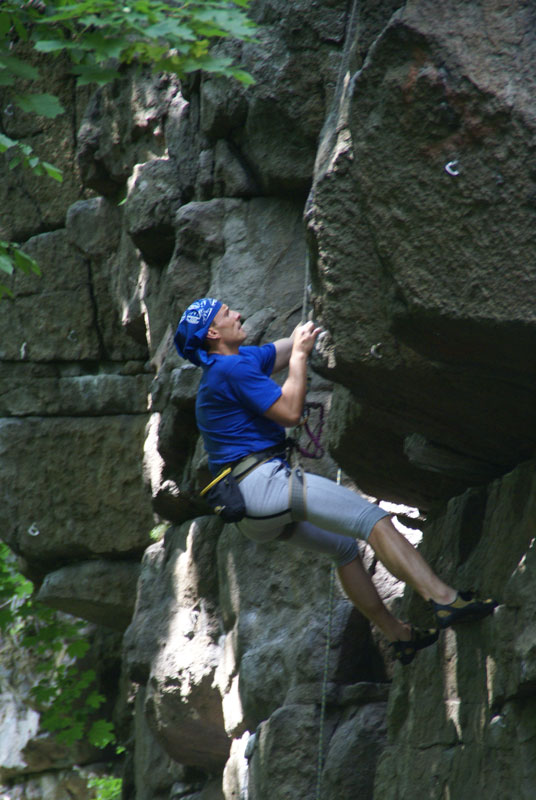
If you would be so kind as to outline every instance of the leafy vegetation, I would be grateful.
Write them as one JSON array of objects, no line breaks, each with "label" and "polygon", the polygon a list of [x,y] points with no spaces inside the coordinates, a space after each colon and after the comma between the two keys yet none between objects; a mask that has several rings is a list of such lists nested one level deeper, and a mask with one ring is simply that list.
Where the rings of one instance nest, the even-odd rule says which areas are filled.
[{"label": "leafy vegetation", "polygon": [[58,741],[71,745],[84,738],[100,749],[116,742],[112,723],[105,719],[95,719],[95,711],[105,702],[105,698],[96,688],[96,672],[81,666],[81,660],[90,647],[85,637],[85,623],[80,620],[58,613],[36,601],[33,596],[34,585],[17,572],[14,555],[4,543],[0,541],[0,633],[13,644],[28,651],[34,658],[37,672],[42,676],[31,691],[31,696],[40,713],[40,726],[56,735]]},{"label": "leafy vegetation", "polygon": [[[39,276],[42,273],[36,261],[23,251],[16,243],[10,242],[0,239],[0,271],[7,273],[8,275],[12,274],[15,267],[27,274],[34,273]],[[0,299],[4,296],[13,296],[12,291],[6,286],[0,283]]]},{"label": "leafy vegetation", "polygon": [[[181,2],[162,2],[158,0],[132,0],[119,3],[115,0],[84,0],[74,3],[70,0],[55,0],[51,2],[21,2],[17,0],[4,0],[0,10],[0,85],[14,86],[16,78],[38,79],[38,69],[12,53],[13,42],[25,42],[37,52],[54,54],[67,53],[71,60],[73,74],[77,76],[77,84],[105,84],[121,76],[121,66],[133,64],[150,66],[154,72],[170,72],[182,77],[188,73],[201,69],[207,72],[233,77],[246,84],[253,82],[252,76],[233,64],[230,57],[211,54],[209,47],[215,40],[230,37],[241,40],[251,39],[255,26],[245,14],[250,0],[185,0]],[[57,99],[47,94],[15,95],[14,102],[22,108],[53,117],[64,110]]]},{"label": "leafy vegetation", "polygon": [[122,789],[122,779],[108,776],[109,777],[91,778],[88,782],[88,788],[93,789],[97,789],[98,792],[94,800],[120,800]]},{"label": "leafy vegetation", "polygon": [[[55,734],[58,741],[71,745],[84,737],[97,748],[104,748],[116,742],[113,724],[104,718],[95,719],[95,712],[106,699],[95,689],[96,675],[94,670],[81,668],[79,660],[87,653],[89,645],[84,636],[84,622],[58,613],[33,600],[34,585],[21,575],[16,568],[15,557],[7,545],[0,541],[0,632],[11,644],[25,649],[34,656],[37,672],[43,675],[31,691],[31,696],[40,713],[40,726]],[[120,800],[123,779],[110,776],[89,778],[88,788],[97,790],[92,800]],[[125,748],[116,747],[116,753],[121,753]]]},{"label": "leafy vegetation", "polygon": [[[32,54],[67,55],[77,85],[104,85],[123,77],[125,66],[150,67],[155,73],[166,72],[182,77],[197,70],[236,79],[246,85],[255,82],[249,74],[234,63],[231,57],[211,52],[211,44],[222,39],[252,40],[255,27],[245,14],[251,0],[131,0],[84,0],[77,2],[70,0],[3,0],[0,4],[0,87],[6,87],[5,107],[14,105],[26,112],[52,119],[65,112],[60,100],[52,94],[32,91],[32,87],[41,77]],[[6,152],[10,169],[21,165],[40,175],[46,175],[61,182],[61,170],[37,156],[30,146],[0,132],[0,153]],[[0,269],[9,273],[16,269],[24,269],[15,255],[17,245],[6,243],[0,250]],[[0,297],[11,294],[7,288],[0,284]],[[28,84],[28,92],[18,91],[21,82]]]}]

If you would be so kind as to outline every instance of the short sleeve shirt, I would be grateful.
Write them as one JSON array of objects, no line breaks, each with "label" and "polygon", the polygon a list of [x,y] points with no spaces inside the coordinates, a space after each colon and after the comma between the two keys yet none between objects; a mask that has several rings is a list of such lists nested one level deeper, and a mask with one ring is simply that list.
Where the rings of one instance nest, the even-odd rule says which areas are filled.
[{"label": "short sleeve shirt", "polygon": [[281,387],[270,378],[275,361],[276,352],[274,344],[270,343],[260,347],[250,346],[239,347],[239,355],[227,355],[213,354],[212,363],[205,367],[196,402],[196,418],[209,458],[209,465],[212,471],[217,471],[223,464],[237,460],[251,453],[284,441],[285,431],[282,426],[264,416],[265,411],[281,397]]}]

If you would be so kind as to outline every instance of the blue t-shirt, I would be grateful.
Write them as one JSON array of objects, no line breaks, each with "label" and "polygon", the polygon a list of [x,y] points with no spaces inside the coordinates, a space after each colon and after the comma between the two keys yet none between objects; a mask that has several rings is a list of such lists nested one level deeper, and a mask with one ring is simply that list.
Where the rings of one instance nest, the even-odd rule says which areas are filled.
[{"label": "blue t-shirt", "polygon": [[285,428],[264,416],[264,412],[281,396],[281,387],[270,378],[275,361],[276,352],[274,343],[259,346],[240,346],[238,355],[228,355],[212,354],[213,362],[203,368],[203,374],[196,400],[196,418],[209,458],[209,466],[214,473],[223,464],[237,460],[253,452],[264,449],[285,440]]}]

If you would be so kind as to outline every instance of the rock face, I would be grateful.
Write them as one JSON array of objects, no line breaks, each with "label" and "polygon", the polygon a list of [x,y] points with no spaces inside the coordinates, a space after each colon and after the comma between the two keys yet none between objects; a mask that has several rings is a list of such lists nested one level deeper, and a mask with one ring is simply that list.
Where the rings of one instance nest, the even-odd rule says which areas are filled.
[{"label": "rock face", "polygon": [[[525,799],[534,793],[534,761],[536,750],[534,679],[534,518],[536,499],[536,463],[528,462],[486,488],[470,490],[449,502],[443,513],[430,526],[425,542],[425,554],[450,581],[504,599],[492,617],[479,624],[469,623],[444,632],[436,649],[430,647],[393,686],[389,700],[388,723],[390,742],[382,756],[376,778],[375,798],[404,798],[415,792],[434,799],[446,796],[468,798],[476,792],[495,799],[507,794]],[[422,603],[413,598],[412,616],[423,615]]]},{"label": "rock face", "polygon": [[[1,167],[2,237],[16,236],[41,265],[43,277],[13,275],[14,301],[0,303],[0,531],[46,604],[84,618],[111,637],[101,665],[117,729],[127,748],[123,772],[124,800],[313,800],[384,800],[535,796],[534,521],[536,514],[535,414],[534,197],[534,13],[527,2],[396,0],[255,0],[250,13],[260,26],[256,44],[220,43],[221,52],[236,55],[257,80],[251,88],[201,74],[182,85],[167,76],[139,76],[91,94],[76,90],[71,122],[53,121],[37,133],[32,120],[8,115],[5,132],[29,140],[43,158],[64,165],[65,192]],[[252,344],[289,334],[301,318],[307,255],[312,287],[304,295],[329,333],[314,356],[311,396],[329,407],[328,454],[313,469],[333,478],[340,464],[345,482],[378,498],[417,506],[425,519],[422,550],[443,578],[501,601],[492,619],[447,631],[409,667],[394,666],[385,643],[343,596],[325,560],[279,542],[261,547],[207,514],[197,495],[208,473],[193,414],[200,371],[177,356],[172,337],[180,313],[195,296],[216,295],[241,312]],[[1,790],[6,800],[88,798],[87,776],[104,770],[93,751],[58,753],[39,727],[39,713],[26,702],[31,670],[18,680],[8,668],[0,674]],[[385,572],[364,548],[365,563],[390,607],[420,625],[431,623],[427,605]],[[52,83],[73,94],[59,66]],[[53,141],[57,159],[38,147]]]},{"label": "rock face", "polygon": [[512,3],[505,16],[498,6],[476,3],[465,15],[457,2],[444,3],[439,14],[435,3],[411,1],[394,14],[368,52],[362,69],[353,72],[349,57],[335,107],[322,133],[308,213],[308,227],[315,251],[315,272],[318,309],[333,339],[325,355],[325,372],[350,391],[341,407],[340,428],[360,445],[346,449],[342,436],[332,439],[338,459],[350,473],[359,471],[361,484],[367,491],[429,508],[470,483],[484,482],[534,453],[534,402],[535,361],[532,355],[536,333],[533,303],[534,271],[528,266],[534,247],[533,175],[524,166],[534,137],[534,113],[526,94],[535,78],[529,67],[536,46],[526,3]]}]

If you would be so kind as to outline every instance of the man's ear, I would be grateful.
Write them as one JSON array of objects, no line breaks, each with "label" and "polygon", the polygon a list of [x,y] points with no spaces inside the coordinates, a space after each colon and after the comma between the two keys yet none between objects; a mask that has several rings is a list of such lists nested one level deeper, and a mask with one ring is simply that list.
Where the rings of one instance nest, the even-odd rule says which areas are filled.
[{"label": "man's ear", "polygon": [[220,335],[214,328],[210,327],[209,328],[206,334],[205,338],[210,339],[216,339],[220,338]]}]

